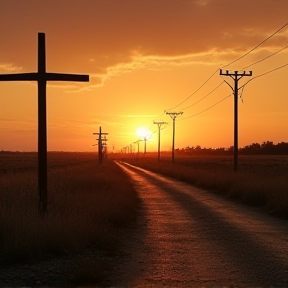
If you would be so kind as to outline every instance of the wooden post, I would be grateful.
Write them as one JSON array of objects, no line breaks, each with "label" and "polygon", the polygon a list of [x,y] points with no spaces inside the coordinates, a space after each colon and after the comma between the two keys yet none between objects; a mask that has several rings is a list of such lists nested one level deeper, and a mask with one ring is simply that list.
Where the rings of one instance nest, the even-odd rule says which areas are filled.
[{"label": "wooden post", "polygon": [[[98,158],[99,164],[102,164],[103,160],[103,155],[102,151],[103,147],[103,142],[107,141],[106,136],[107,135],[109,134],[107,133],[103,133],[100,125],[99,129],[99,133],[93,133],[93,135],[98,135],[98,139],[95,140],[98,140]],[[105,138],[104,139],[102,138],[103,134]]]},{"label": "wooden post", "polygon": [[[157,124],[158,128],[158,162],[160,162],[160,134],[161,126],[165,124],[169,124],[166,122],[159,122],[155,121],[152,123]],[[174,144],[174,139],[173,142]]]},{"label": "wooden post", "polygon": [[242,77],[247,76],[252,76],[252,71],[249,71],[249,73],[244,72],[242,73],[237,72],[239,71],[234,71],[234,73],[230,73],[226,69],[226,73],[223,73],[221,69],[220,70],[220,75],[225,76],[230,76],[234,81],[234,89],[226,80],[225,82],[232,88],[234,95],[234,172],[238,172],[238,90],[239,90],[238,86],[238,82]]},{"label": "wooden post", "polygon": [[66,81],[89,82],[89,75],[64,74],[58,73],[46,73],[46,62],[45,39],[45,33],[38,33],[38,72],[31,73],[9,74],[4,74],[0,75],[0,81],[37,81],[38,87],[38,181],[39,203],[39,212],[43,217],[47,212],[47,134],[46,111],[46,85],[47,81]]},{"label": "wooden post", "polygon": [[182,115],[184,113],[182,112],[166,112],[166,115],[169,115],[173,121],[173,130],[172,145],[172,161],[174,164],[174,158],[175,142],[175,120],[178,115]]}]

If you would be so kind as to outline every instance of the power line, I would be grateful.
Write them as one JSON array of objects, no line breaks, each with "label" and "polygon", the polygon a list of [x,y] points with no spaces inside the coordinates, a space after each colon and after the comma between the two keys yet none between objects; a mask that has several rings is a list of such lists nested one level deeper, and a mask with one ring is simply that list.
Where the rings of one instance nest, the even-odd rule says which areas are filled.
[{"label": "power line", "polygon": [[284,25],[272,34],[265,39],[250,50],[243,55],[239,57],[231,62],[222,67],[223,68],[224,68],[238,61],[246,56],[255,50],[260,46],[270,39],[271,38],[278,33],[284,28],[288,25],[288,23],[287,23]]},{"label": "power line", "polygon": [[168,108],[168,112],[170,110],[172,110],[178,107],[189,99],[201,89],[213,76],[217,73],[219,69],[217,69],[203,84],[190,95],[184,100],[174,107],[173,107],[169,109]]},{"label": "power line", "polygon": [[211,106],[203,110],[198,113],[185,118],[180,119],[177,121],[182,121],[190,118],[198,116],[198,115],[203,113],[219,104],[220,103],[225,100],[233,94],[229,94],[229,95],[225,97],[221,100],[217,102]]},{"label": "power line", "polygon": [[197,104],[203,100],[208,96],[218,89],[224,82],[224,81],[222,82],[215,88],[203,97],[197,101],[190,105],[186,107],[181,109],[182,110],[188,109],[189,108]]},{"label": "power line", "polygon": [[[241,69],[242,70],[246,69],[263,61],[267,59],[272,57],[288,48],[288,45],[281,49],[253,63]],[[203,100],[208,96],[218,89],[224,82],[222,82],[211,91],[203,97],[197,101],[190,105],[186,107],[181,109],[181,110],[185,110],[197,104]],[[254,79],[258,77],[258,76],[249,80],[249,82]],[[266,74],[265,72],[264,76]]]},{"label": "power line", "polygon": [[[238,61],[246,56],[255,50],[274,36],[278,33],[284,28],[288,25],[288,23],[287,23],[278,29],[272,34],[258,44],[243,55],[232,61],[224,66],[222,67],[226,67]],[[219,69],[217,69],[203,84],[185,99],[182,101],[177,105],[172,108],[168,109],[168,111],[177,108],[188,100],[194,95],[209,82],[212,77],[217,73]],[[180,119],[179,121],[185,120],[199,115],[214,107],[219,104],[226,99],[232,95],[230,94],[221,100],[201,111],[200,112],[185,118]],[[272,54],[265,57],[241,69],[243,69],[243,70],[247,68],[257,64],[270,58],[288,48],[288,46],[286,46]],[[239,90],[241,89],[251,81],[255,79],[268,74],[282,68],[286,67],[288,64],[284,64],[286,65],[281,66],[269,71],[262,74],[254,77],[248,81],[243,85],[239,88]],[[203,97],[199,100],[188,106],[182,109],[183,110],[187,109],[197,104],[213,93],[216,90],[224,83],[222,81],[220,84]],[[166,109],[162,114],[156,117],[157,118],[161,117],[162,116],[166,113]],[[155,130],[153,134],[156,132]]]},{"label": "power line", "polygon": [[[284,28],[287,26],[288,26],[288,22],[285,24],[272,34],[258,44],[243,55],[234,60],[227,64],[222,67],[223,68],[224,68],[238,61],[246,56],[255,50],[267,41],[278,33]],[[203,86],[207,84],[212,77],[217,73],[219,69],[217,69],[203,84],[185,99],[177,105],[167,110],[168,111],[172,110],[178,107],[184,103],[200,90]],[[252,66],[253,65],[257,63],[252,63],[251,65]],[[280,51],[282,51],[288,47],[285,47],[285,48]],[[242,69],[245,69],[251,66],[246,67]],[[264,59],[260,61],[264,61],[265,59]],[[276,54],[278,53],[274,53],[274,55]],[[265,58],[267,59],[268,58],[270,57]],[[212,90],[211,94],[213,92]],[[203,100],[205,98],[204,96]],[[163,115],[162,113],[161,117]],[[192,106],[195,104],[191,105]]]},{"label": "power line", "polygon": [[155,117],[156,118],[157,118],[161,117],[165,115],[166,111],[163,112],[163,113]]},{"label": "power line", "polygon": [[247,85],[250,82],[255,79],[266,75],[276,71],[285,67],[288,66],[288,63],[285,64],[279,67],[273,69],[262,74],[258,75],[254,77],[249,80],[238,89],[240,89]]},{"label": "power line", "polygon": [[279,53],[288,48],[288,44],[286,47],[284,47],[281,49],[277,51],[272,54],[265,57],[247,66],[241,69],[243,70],[248,68],[265,60],[273,56],[274,56]]},{"label": "power line", "polygon": [[[185,118],[180,119],[177,121],[181,121],[189,119],[197,116],[216,106],[231,96],[233,94],[229,94],[229,95],[225,97],[211,106],[201,111],[200,112]],[[283,65],[272,70],[266,72],[260,75],[256,76],[252,78],[240,87],[239,86],[239,90],[243,88],[250,82],[255,79],[263,76],[268,74],[285,67],[288,66],[288,62],[287,64]]]}]

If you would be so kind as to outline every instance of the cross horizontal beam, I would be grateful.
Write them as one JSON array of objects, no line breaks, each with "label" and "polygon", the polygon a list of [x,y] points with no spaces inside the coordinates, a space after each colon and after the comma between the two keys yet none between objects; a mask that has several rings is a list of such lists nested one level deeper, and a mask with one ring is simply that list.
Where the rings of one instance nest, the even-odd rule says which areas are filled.
[{"label": "cross horizontal beam", "polygon": [[0,75],[0,81],[37,81],[38,89],[38,179],[39,201],[39,210],[41,214],[46,214],[47,208],[47,134],[46,111],[46,91],[47,81],[64,81],[87,82],[89,81],[89,75],[68,74],[58,73],[46,73],[46,60],[45,37],[45,33],[38,33],[38,72],[29,73],[25,73],[5,74]]},{"label": "cross horizontal beam", "polygon": [[56,73],[41,73],[37,72],[39,73],[27,73],[7,74],[1,74],[0,77],[0,81],[52,81],[71,81],[84,82],[88,82],[89,80],[89,75],[70,74]]}]

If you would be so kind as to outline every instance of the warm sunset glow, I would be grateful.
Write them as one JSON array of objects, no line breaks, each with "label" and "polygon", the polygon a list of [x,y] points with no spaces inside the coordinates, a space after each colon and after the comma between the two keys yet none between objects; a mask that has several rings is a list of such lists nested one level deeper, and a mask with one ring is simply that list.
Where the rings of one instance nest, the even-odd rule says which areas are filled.
[{"label": "warm sunset glow", "polygon": [[150,139],[152,137],[152,133],[148,128],[144,127],[139,127],[136,131],[137,136],[142,140],[146,138],[146,140]]},{"label": "warm sunset glow", "polygon": [[[169,122],[161,132],[161,150],[171,150],[173,121],[164,111],[184,113],[176,119],[175,148],[198,146],[205,147],[229,147],[233,145],[233,130],[234,100],[232,94],[233,79],[219,74],[220,69],[231,71],[252,71],[253,75],[239,79],[239,100],[238,104],[239,130],[239,147],[265,141],[288,142],[288,96],[287,74],[288,70],[288,28],[287,21],[288,1],[282,0],[241,1],[215,0],[196,1],[162,0],[149,1],[145,0],[106,1],[74,0],[65,1],[3,0],[0,4],[0,25],[6,29],[0,29],[1,48],[0,53],[0,74],[35,72],[37,68],[37,34],[42,31],[46,36],[46,71],[55,73],[86,74],[90,76],[90,83],[47,81],[47,143],[49,151],[93,151],[93,133],[99,131],[99,127],[109,134],[108,146],[116,152],[145,136],[134,133],[139,126],[148,127],[153,133],[158,130],[153,121]],[[38,112],[37,99],[37,82],[9,82],[0,81],[0,150],[37,151]],[[150,141],[148,150],[157,152],[157,141]],[[245,21],[235,21],[235,10],[240,15],[245,15]]]}]

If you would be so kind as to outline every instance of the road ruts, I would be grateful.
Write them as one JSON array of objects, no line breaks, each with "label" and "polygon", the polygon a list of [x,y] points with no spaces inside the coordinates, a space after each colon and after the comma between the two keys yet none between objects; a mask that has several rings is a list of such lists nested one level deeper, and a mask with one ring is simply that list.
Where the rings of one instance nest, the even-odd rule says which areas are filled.
[{"label": "road ruts", "polygon": [[288,287],[288,228],[287,221],[272,218],[254,209],[236,203],[232,203],[218,196],[197,188],[122,162],[117,163],[130,177],[139,194],[142,203],[141,214],[137,228],[130,237],[124,235],[122,240],[125,244],[127,257],[119,259],[119,263],[115,265],[115,270],[111,276],[111,283],[119,286],[138,287],[269,287]]}]

